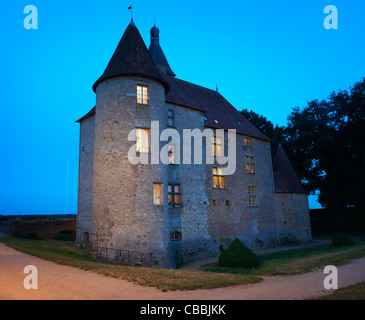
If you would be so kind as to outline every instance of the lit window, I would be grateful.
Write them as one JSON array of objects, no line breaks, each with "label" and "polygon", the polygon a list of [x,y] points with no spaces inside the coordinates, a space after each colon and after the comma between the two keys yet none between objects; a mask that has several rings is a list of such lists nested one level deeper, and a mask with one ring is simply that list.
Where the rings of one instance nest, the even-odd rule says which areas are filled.
[{"label": "lit window", "polygon": [[213,207],[217,207],[217,200],[215,199],[212,200],[212,205]]},{"label": "lit window", "polygon": [[212,155],[215,156],[223,156],[223,149],[222,138],[218,137],[212,137]]},{"label": "lit window", "polygon": [[246,156],[246,172],[249,173],[253,173],[251,174],[255,173],[255,166],[254,157],[252,156]]},{"label": "lit window", "polygon": [[248,186],[248,205],[251,206],[255,206],[257,205],[256,198],[256,186]]},{"label": "lit window", "polygon": [[168,206],[171,207],[180,207],[180,194],[181,196],[180,189],[180,185],[169,184],[168,187]]},{"label": "lit window", "polygon": [[175,121],[174,116],[174,111],[172,110],[168,110],[168,121],[167,125],[170,127],[174,127],[174,121],[175,123],[174,119]]},{"label": "lit window", "polygon": [[137,103],[140,104],[148,104],[148,86],[141,85],[137,85]]},{"label": "lit window", "polygon": [[168,152],[169,160],[169,164],[174,164],[175,162],[175,156],[174,149],[174,145],[169,145],[169,154]]},{"label": "lit window", "polygon": [[143,153],[149,153],[149,129],[136,128],[136,152]]},{"label": "lit window", "polygon": [[224,189],[226,188],[226,184],[224,172],[224,169],[222,168],[213,167],[213,188],[218,189]]},{"label": "lit window", "polygon": [[244,139],[244,143],[245,147],[249,147],[252,148],[253,146],[253,139],[248,137],[245,137]]},{"label": "lit window", "polygon": [[156,205],[162,205],[162,184],[158,183],[154,183],[153,186],[153,204]]},{"label": "lit window", "polygon": [[182,238],[181,233],[182,232],[174,231],[172,232],[171,232],[170,236],[170,240],[173,241],[181,241]]}]

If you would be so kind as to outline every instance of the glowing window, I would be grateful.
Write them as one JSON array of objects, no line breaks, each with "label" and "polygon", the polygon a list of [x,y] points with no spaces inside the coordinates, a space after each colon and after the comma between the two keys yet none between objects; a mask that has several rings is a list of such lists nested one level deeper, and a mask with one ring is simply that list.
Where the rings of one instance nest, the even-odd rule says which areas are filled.
[{"label": "glowing window", "polygon": [[149,129],[136,128],[136,152],[145,153],[149,153]]},{"label": "glowing window", "polygon": [[173,184],[169,184],[168,187],[168,206],[171,207],[180,207],[180,203],[181,197],[180,199],[181,194],[180,189],[180,185]]},{"label": "glowing window", "polygon": [[248,137],[245,137],[244,139],[244,143],[245,147],[251,147],[252,149],[253,145],[253,139]]},{"label": "glowing window", "polygon": [[140,104],[148,104],[149,99],[148,98],[148,86],[141,85],[137,85],[137,103]]},{"label": "glowing window", "polygon": [[226,187],[226,182],[225,178],[224,169],[223,168],[213,167],[213,188],[216,189],[225,189]]},{"label": "glowing window", "polygon": [[223,147],[222,138],[218,137],[212,137],[212,155],[215,156],[223,156]]},{"label": "glowing window", "polygon": [[169,164],[174,164],[175,162],[175,156],[174,149],[174,145],[169,145],[169,154],[168,152],[169,160]]},{"label": "glowing window", "polygon": [[255,173],[255,160],[253,156],[246,156],[246,171],[247,173],[251,173],[251,174]]},{"label": "glowing window", "polygon": [[162,184],[158,183],[154,183],[153,186],[153,204],[156,205],[162,205]]}]

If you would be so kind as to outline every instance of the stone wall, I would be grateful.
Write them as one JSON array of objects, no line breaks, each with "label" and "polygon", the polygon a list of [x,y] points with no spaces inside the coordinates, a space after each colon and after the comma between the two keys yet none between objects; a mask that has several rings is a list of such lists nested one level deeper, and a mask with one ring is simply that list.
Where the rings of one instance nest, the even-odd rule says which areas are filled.
[{"label": "stone wall", "polygon": [[[128,158],[128,151],[136,143],[128,140],[129,133],[136,128],[151,128],[151,121],[160,121],[160,131],[166,128],[167,116],[165,110],[165,89],[161,84],[151,80],[137,77],[120,77],[104,81],[97,87],[95,129],[94,167],[93,180],[93,231],[98,234],[98,246],[140,252],[144,253],[144,266],[174,267],[170,249],[169,228],[167,202],[168,167],[164,165],[140,164],[135,165],[131,164]],[[149,105],[143,105],[137,104],[136,95],[137,84],[147,85],[149,89]],[[153,183],[161,183],[164,187],[164,198],[161,206],[153,205]]]},{"label": "stone wall", "polygon": [[[274,206],[274,191],[270,143],[259,139],[253,139],[253,147],[244,147],[244,136],[237,134],[236,163],[236,170],[234,174],[226,177],[226,189],[222,190],[213,188],[213,180],[212,169],[213,165],[207,165],[206,170],[206,186],[209,204],[208,207],[208,217],[209,233],[215,240],[218,246],[221,245],[225,247],[237,237],[249,247],[253,248],[260,247],[270,247],[279,241],[276,232],[276,222]],[[245,167],[246,160],[245,159],[246,155],[254,156],[255,162],[255,173],[247,173]],[[256,206],[249,206],[248,197],[248,186],[256,186]],[[211,202],[216,199],[216,206]],[[230,202],[226,206],[226,201]],[[227,136],[225,141],[227,144]]]},{"label": "stone wall", "polygon": [[92,210],[93,188],[93,173],[94,141],[95,119],[94,115],[83,120],[80,124],[80,134],[79,157],[79,173],[78,196],[77,232],[76,235],[76,243],[87,247],[92,235]]},{"label": "stone wall", "polygon": [[289,193],[276,193],[276,207],[278,218],[278,231],[282,242],[289,241],[297,241],[306,242],[312,240],[310,219],[307,194]]}]

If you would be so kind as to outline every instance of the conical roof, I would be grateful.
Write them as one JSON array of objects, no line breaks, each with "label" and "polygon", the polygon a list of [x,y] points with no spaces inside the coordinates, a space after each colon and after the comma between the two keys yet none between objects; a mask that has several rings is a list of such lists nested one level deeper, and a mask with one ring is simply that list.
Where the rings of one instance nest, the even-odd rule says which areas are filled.
[{"label": "conical roof", "polygon": [[96,92],[97,86],[103,81],[113,77],[122,76],[140,76],[149,78],[159,82],[164,85],[167,93],[169,90],[169,85],[162,75],[161,71],[158,70],[137,28],[132,20],[128,27],[126,29],[123,36],[118,45],[102,76],[97,80],[93,86],[93,91]]},{"label": "conical roof", "polygon": [[174,72],[172,70],[161,47],[159,41],[159,30],[155,25],[151,30],[151,41],[149,49],[149,51],[155,64],[156,65],[161,64],[166,66],[166,73],[171,76],[175,77],[176,76]]},{"label": "conical roof", "polygon": [[275,192],[282,193],[308,193],[303,187],[296,174],[284,150],[280,145],[273,162],[273,170],[274,176]]}]

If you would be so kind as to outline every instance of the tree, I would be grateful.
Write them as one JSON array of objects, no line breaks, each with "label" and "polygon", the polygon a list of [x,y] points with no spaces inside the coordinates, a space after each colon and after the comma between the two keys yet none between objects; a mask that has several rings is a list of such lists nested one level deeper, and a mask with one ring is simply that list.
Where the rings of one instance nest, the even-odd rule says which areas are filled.
[{"label": "tree", "polygon": [[284,142],[284,128],[274,124],[265,117],[251,110],[243,109],[241,112],[244,117],[248,120],[265,135],[272,140],[271,147],[271,151],[272,157],[274,157],[278,148],[279,144]]},{"label": "tree", "polygon": [[351,206],[364,207],[365,173],[365,130],[365,78],[357,83],[348,91],[331,92],[327,100],[320,101],[316,100],[310,101],[304,109],[294,108],[288,119],[288,124],[285,130],[286,150],[291,161],[299,176],[305,183],[307,190],[312,192],[319,190],[319,202],[324,206],[335,209]]}]

